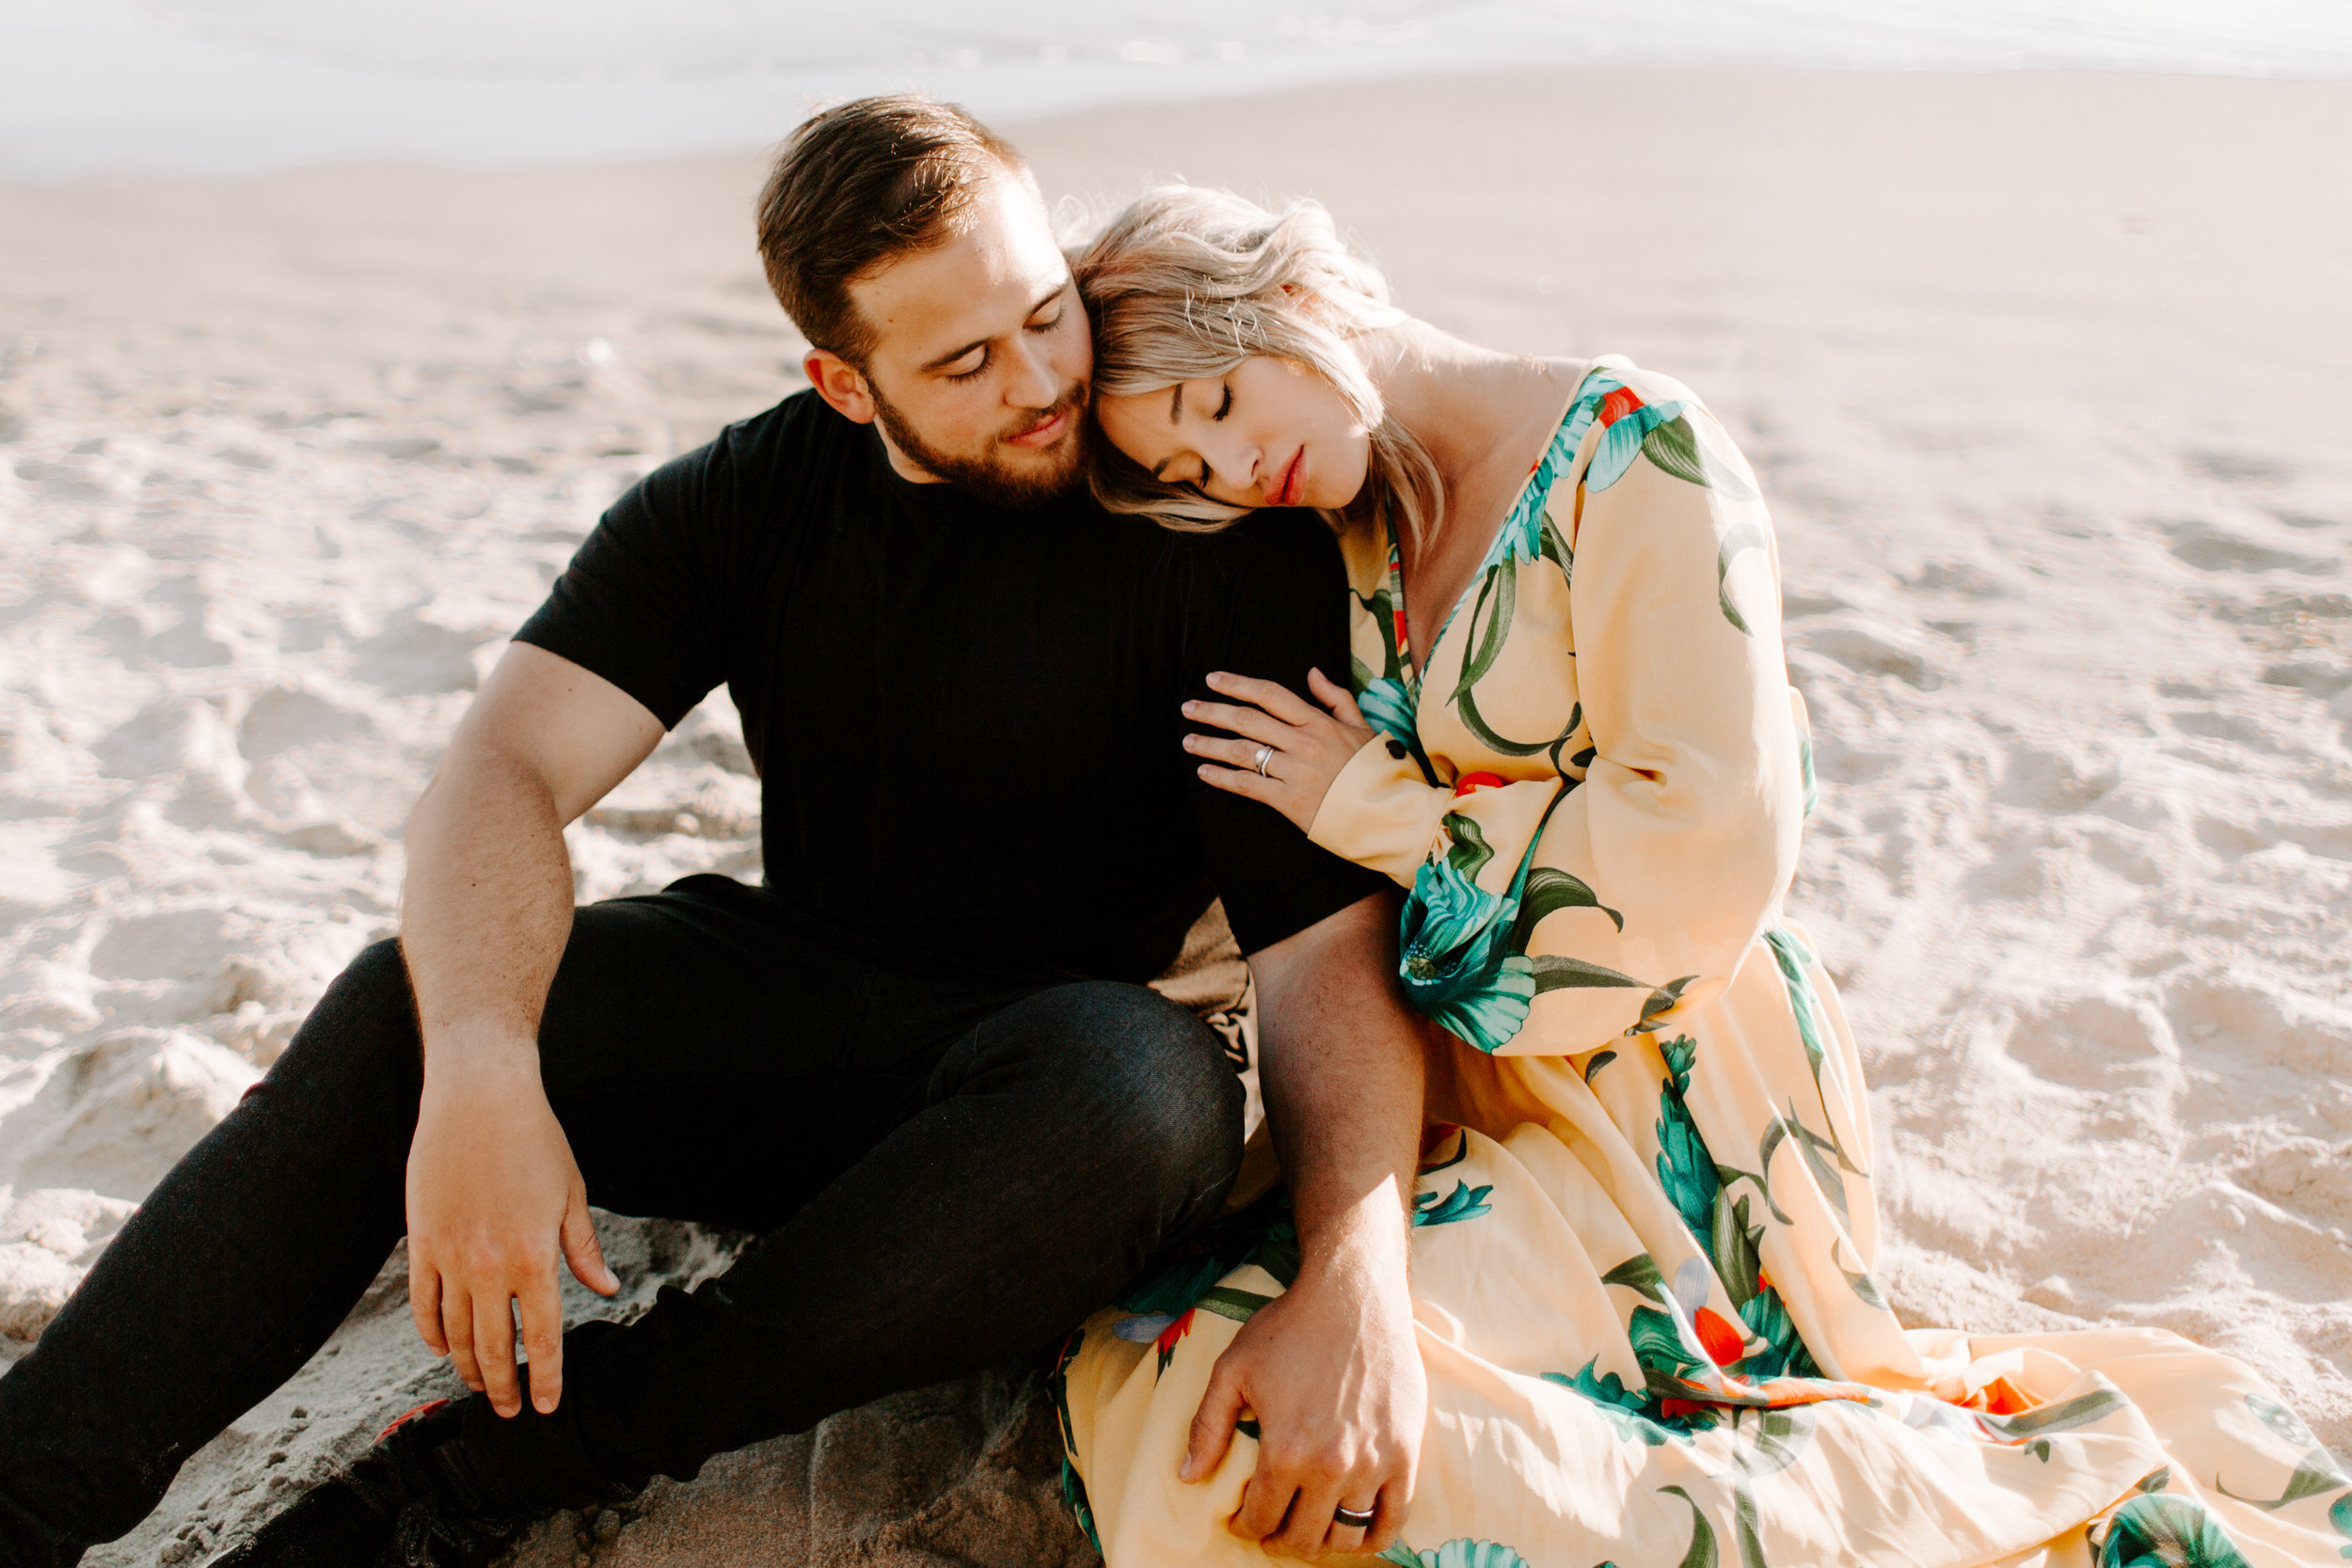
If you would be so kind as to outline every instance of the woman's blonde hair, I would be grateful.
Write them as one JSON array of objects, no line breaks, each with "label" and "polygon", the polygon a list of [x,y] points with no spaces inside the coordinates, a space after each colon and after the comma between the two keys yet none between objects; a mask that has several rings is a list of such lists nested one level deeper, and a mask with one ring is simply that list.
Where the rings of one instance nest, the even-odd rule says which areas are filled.
[{"label": "woman's blonde hair", "polygon": [[[1096,237],[1073,250],[1072,267],[1092,325],[1096,395],[1136,396],[1191,380],[1221,377],[1246,359],[1267,355],[1311,371],[1327,381],[1369,435],[1375,500],[1385,498],[1403,534],[1418,539],[1437,523],[1443,489],[1434,461],[1415,436],[1387,418],[1380,393],[1346,340],[1403,320],[1378,270],[1344,244],[1326,209],[1311,199],[1295,200],[1278,214],[1229,192],[1171,183],[1146,192],[1110,219]],[[1227,526],[1249,510],[1216,502],[1190,486],[1162,483],[1099,436],[1089,467],[1095,498],[1109,511],[1150,517],[1171,529],[1208,532]]]}]

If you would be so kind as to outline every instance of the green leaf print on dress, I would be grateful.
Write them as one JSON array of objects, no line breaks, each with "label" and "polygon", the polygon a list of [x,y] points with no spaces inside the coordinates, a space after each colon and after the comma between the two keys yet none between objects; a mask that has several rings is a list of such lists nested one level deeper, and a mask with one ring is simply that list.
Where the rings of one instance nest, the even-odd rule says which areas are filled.
[{"label": "green leaf print on dress", "polygon": [[1661,1447],[1671,1440],[1692,1444],[1698,1433],[1711,1431],[1721,1424],[1720,1412],[1714,1407],[1678,1400],[1675,1413],[1668,1414],[1661,1400],[1645,1389],[1629,1389],[1616,1373],[1597,1374],[1597,1355],[1572,1375],[1546,1371],[1543,1380],[1572,1390],[1593,1404],[1623,1442],[1639,1441],[1649,1447]]},{"label": "green leaf print on dress", "polygon": [[[1377,1560],[1397,1564],[1401,1568],[1531,1568],[1526,1560],[1513,1548],[1495,1542],[1460,1537],[1433,1549],[1416,1553],[1401,1540],[1378,1555]],[[1607,1563],[1598,1568],[1612,1568]]]},{"label": "green leaf print on dress", "polygon": [[1351,682],[1362,715],[1382,736],[1405,747],[1427,781],[1435,779],[1417,731],[1416,687],[1406,667],[1406,628],[1394,586],[1401,581],[1401,568],[1393,531],[1390,531],[1389,584],[1368,596],[1350,594],[1376,629],[1383,645],[1383,667],[1376,673],[1351,656]]},{"label": "green leaf print on dress", "polygon": [[1513,1038],[1526,1021],[1536,988],[1532,963],[1508,950],[1526,873],[1524,863],[1506,896],[1479,888],[1473,878],[1493,856],[1474,820],[1450,813],[1442,822],[1453,842],[1445,854],[1422,864],[1400,919],[1400,977],[1414,1007],[1476,1048],[1491,1053]]},{"label": "green leaf print on dress", "polygon": [[1417,1195],[1410,1224],[1416,1227],[1440,1226],[1479,1217],[1491,1212],[1491,1206],[1483,1200],[1494,1190],[1490,1184],[1473,1188],[1465,1181],[1457,1180],[1454,1190],[1441,1200],[1435,1191]]},{"label": "green leaf print on dress", "polygon": [[1512,951],[1524,952],[1535,926],[1550,914],[1568,908],[1591,908],[1607,916],[1621,934],[1625,927],[1622,913],[1602,904],[1590,886],[1573,875],[1558,868],[1537,865],[1528,871],[1511,940]]},{"label": "green leaf print on dress", "polygon": [[2251,1568],[2219,1524],[2204,1507],[2189,1498],[2167,1494],[2136,1497],[2117,1510],[2099,1547],[2098,1568]]},{"label": "green leaf print on dress", "polygon": [[2217,1477],[2216,1491],[2269,1513],[2312,1497],[2352,1486],[2352,1477],[2347,1477],[2333,1456],[2293,1412],[2261,1394],[2248,1393],[2244,1402],[2264,1426],[2293,1448],[2303,1450],[2293,1472],[2277,1498],[2262,1498],[2239,1494]]},{"label": "green leaf print on dress", "polygon": [[1355,692],[1361,714],[1381,734],[1405,745],[1408,752],[1418,757],[1422,749],[1415,727],[1412,699],[1402,682],[1383,676],[1364,680]]},{"label": "green leaf print on dress", "polygon": [[1742,634],[1754,636],[1753,630],[1733,602],[1729,585],[1729,573],[1733,561],[1746,549],[1765,547],[1766,538],[1760,527],[1753,522],[1743,521],[1725,531],[1719,544],[1717,562],[1720,610],[1729,624]]},{"label": "green leaf print on dress", "polygon": [[1759,1262],[1763,1226],[1753,1219],[1750,1196],[1728,1192],[1729,1180],[1745,1174],[1727,1171],[1714,1161],[1685,1104],[1697,1044],[1689,1036],[1678,1036],[1660,1045],[1669,1076],[1661,1088],[1659,1116],[1654,1129],[1660,1148],[1655,1161],[1661,1187],[1704,1251],[1750,1336],[1761,1344],[1724,1362],[1746,1377],[1819,1376],[1819,1370]]},{"label": "green leaf print on dress", "polygon": [[1660,1488],[1661,1493],[1670,1493],[1688,1504],[1692,1513],[1692,1530],[1687,1550],[1675,1568],[1717,1568],[1719,1555],[1714,1529],[1698,1503],[1678,1484]]},{"label": "green leaf print on dress", "polygon": [[1065,1504],[1099,1556],[1104,1551],[1083,1480],[1075,1466],[1074,1429],[1067,1399],[1067,1371],[1077,1356],[1085,1338],[1083,1329],[1071,1333],[1046,1384],[1056,1413],[1062,1444],[1060,1488]]},{"label": "green leaf print on dress", "polygon": [[1654,1128],[1660,1147],[1655,1162],[1661,1186],[1692,1234],[1704,1247],[1710,1238],[1719,1182],[1714,1163],[1684,1102],[1696,1053],[1695,1042],[1685,1035],[1661,1043],[1661,1050],[1670,1077],[1661,1090],[1659,1117]]}]

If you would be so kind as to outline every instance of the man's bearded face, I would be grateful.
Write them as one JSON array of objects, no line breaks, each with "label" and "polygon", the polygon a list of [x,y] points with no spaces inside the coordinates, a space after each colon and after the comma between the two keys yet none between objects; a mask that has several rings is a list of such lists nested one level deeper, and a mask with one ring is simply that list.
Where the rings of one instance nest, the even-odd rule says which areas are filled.
[{"label": "man's bearded face", "polygon": [[[1016,510],[1033,507],[1068,491],[1077,483],[1084,462],[1084,418],[1089,388],[1083,380],[1074,384],[1049,408],[1039,413],[1023,412],[977,450],[953,452],[931,443],[899,407],[889,400],[869,372],[867,383],[878,422],[898,451],[929,473],[975,494],[994,506]],[[1064,427],[1042,447],[1009,444],[1057,421]]]}]

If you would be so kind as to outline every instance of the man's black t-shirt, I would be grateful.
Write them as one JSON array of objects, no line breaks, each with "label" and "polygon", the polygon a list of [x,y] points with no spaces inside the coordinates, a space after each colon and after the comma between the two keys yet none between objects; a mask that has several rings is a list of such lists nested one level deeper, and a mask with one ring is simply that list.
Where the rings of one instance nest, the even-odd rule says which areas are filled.
[{"label": "man's black t-shirt", "polygon": [[909,483],[891,468],[878,436],[804,391],[657,470],[616,500],[518,636],[614,682],[672,727],[717,684],[729,686],[762,778],[765,875],[784,917],[810,922],[877,956],[988,972],[1144,980],[1168,965],[1193,919],[1218,895],[1245,952],[1270,945],[1387,883],[1317,847],[1273,810],[1199,783],[1179,707],[1216,668],[1266,676],[1301,689],[1311,666],[1336,675],[1348,662],[1343,573],[1334,541],[1310,513],[1263,513],[1217,536],[1183,535],[1071,499],[1030,511],[1002,511],[956,487]]}]

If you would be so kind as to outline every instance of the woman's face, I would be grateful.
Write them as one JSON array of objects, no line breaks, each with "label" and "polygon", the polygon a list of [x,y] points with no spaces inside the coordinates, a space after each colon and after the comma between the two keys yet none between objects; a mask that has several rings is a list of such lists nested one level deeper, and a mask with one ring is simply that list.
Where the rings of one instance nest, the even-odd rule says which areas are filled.
[{"label": "woman's face", "polygon": [[1193,487],[1216,501],[1241,507],[1296,506],[1336,510],[1352,503],[1365,483],[1370,466],[1369,436],[1332,386],[1323,377],[1288,360],[1256,356],[1219,377],[1190,381],[1140,395],[1098,397],[1097,417],[1104,434],[1120,451],[1165,482]]}]

